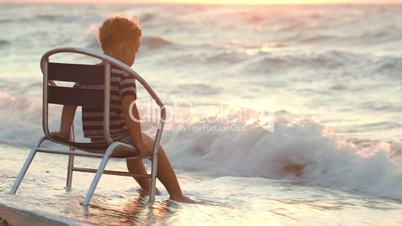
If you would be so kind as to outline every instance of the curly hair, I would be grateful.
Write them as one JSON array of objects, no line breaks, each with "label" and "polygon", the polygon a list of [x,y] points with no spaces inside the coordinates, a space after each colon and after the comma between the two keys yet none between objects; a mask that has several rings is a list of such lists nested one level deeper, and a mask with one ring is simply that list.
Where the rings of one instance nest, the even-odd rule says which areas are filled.
[{"label": "curly hair", "polygon": [[113,17],[106,19],[103,23],[99,28],[98,37],[99,42],[103,50],[108,49],[112,47],[116,44],[123,42],[131,41],[135,42],[141,37],[142,31],[139,25],[139,22],[128,18],[122,17]]}]

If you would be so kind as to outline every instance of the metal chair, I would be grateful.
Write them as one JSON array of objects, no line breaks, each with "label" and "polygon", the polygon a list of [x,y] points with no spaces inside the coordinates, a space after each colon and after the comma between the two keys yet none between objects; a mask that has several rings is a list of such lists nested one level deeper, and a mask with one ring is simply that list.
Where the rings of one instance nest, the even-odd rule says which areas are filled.
[{"label": "metal chair", "polygon": [[[70,191],[72,184],[73,171],[96,173],[83,202],[83,206],[87,208],[102,174],[108,174],[121,176],[140,177],[144,177],[151,178],[151,191],[148,203],[152,204],[155,200],[158,156],[160,139],[162,134],[166,114],[164,105],[157,95],[146,81],[142,77],[129,67],[121,62],[109,56],[91,50],[78,48],[58,48],[49,51],[42,56],[41,61],[41,67],[43,75],[43,93],[42,124],[44,135],[39,141],[29,154],[11,189],[10,193],[15,194],[37,152],[54,154],[69,155],[67,171],[66,190]],[[112,139],[109,126],[110,106],[110,82],[111,66],[129,73],[135,77],[137,81],[141,84],[154,100],[160,109],[160,118],[153,147],[151,161],[151,174],[132,174],[128,172],[105,170],[108,160],[115,157],[128,159],[129,158],[140,158],[135,156],[135,150],[133,146]],[[75,141],[74,136],[74,127],[71,128],[71,136],[70,140],[64,140],[52,135],[49,131],[48,124],[48,108],[49,104],[101,107],[104,109],[104,131],[105,143],[80,143]],[[80,54],[101,60],[105,63],[101,65],[66,64],[49,62],[49,57],[59,53],[69,53]],[[95,169],[79,167],[74,166],[74,156],[80,156],[102,158],[99,167]],[[105,89],[101,90],[63,87],[57,86],[55,81],[76,82],[90,84],[103,84]],[[57,150],[41,147],[41,144],[46,140],[66,146],[70,150]],[[116,150],[122,150],[126,153],[128,152],[131,154],[121,156],[114,154]]]}]

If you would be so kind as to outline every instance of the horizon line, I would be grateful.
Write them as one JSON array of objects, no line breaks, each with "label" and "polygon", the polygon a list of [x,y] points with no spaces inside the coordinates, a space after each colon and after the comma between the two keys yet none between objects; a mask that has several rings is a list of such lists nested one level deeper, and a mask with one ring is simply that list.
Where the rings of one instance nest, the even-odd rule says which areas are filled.
[{"label": "horizon line", "polygon": [[133,1],[134,2],[106,2],[98,3],[86,1],[77,2],[71,1],[56,1],[58,2],[51,1],[44,1],[22,1],[18,2],[6,1],[0,1],[0,4],[38,4],[38,5],[42,4],[61,5],[65,4],[66,5],[78,4],[79,5],[94,5],[92,4],[101,5],[132,5],[136,4],[145,5],[199,5],[222,6],[258,6],[265,5],[269,6],[270,5],[274,6],[299,5],[375,5],[402,5],[402,2],[358,2],[360,3],[352,2],[335,2],[313,3],[309,2],[305,3],[249,3],[212,3],[190,2],[192,3],[186,2],[151,2],[153,3],[141,1],[137,2]]}]

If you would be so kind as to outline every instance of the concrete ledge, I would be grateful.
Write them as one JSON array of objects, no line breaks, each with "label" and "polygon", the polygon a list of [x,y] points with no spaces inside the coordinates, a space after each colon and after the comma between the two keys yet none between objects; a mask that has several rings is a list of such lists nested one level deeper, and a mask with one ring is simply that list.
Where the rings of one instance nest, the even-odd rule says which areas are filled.
[{"label": "concrete ledge", "polygon": [[11,207],[0,204],[0,226],[44,226],[42,225],[51,226],[65,226],[69,225],[69,224],[59,221],[42,216],[23,210],[21,210]]}]

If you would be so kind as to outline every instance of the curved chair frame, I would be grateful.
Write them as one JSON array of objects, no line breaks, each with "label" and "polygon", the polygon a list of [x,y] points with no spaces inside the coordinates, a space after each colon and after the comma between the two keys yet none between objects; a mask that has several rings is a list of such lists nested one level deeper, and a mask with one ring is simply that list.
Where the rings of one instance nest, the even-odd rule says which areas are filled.
[{"label": "curved chair frame", "polygon": [[[43,76],[43,96],[42,119],[42,124],[44,135],[39,141],[29,154],[11,189],[10,193],[15,194],[25,175],[36,153],[39,152],[45,153],[69,155],[67,172],[66,189],[68,192],[71,188],[73,171],[96,173],[83,202],[84,207],[88,206],[98,183],[103,173],[122,176],[143,177],[151,177],[151,191],[149,201],[150,205],[155,201],[158,155],[161,137],[166,117],[166,110],[164,105],[158,96],[151,87],[140,75],[125,64],[111,57],[104,54],[87,49],[66,47],[53,49],[47,52],[42,56],[40,64]],[[104,111],[104,136],[107,143],[109,145],[104,154],[85,152],[78,152],[74,149],[80,149],[53,137],[49,131],[48,124],[48,85],[57,86],[54,82],[48,80],[48,71],[49,57],[60,53],[73,53],[87,56],[102,60],[105,64]],[[134,76],[138,82],[142,85],[160,108],[160,119],[153,146],[151,161],[151,174],[133,174],[125,172],[105,170],[108,160],[113,157],[112,155],[115,150],[120,149],[130,151],[134,151],[133,146],[117,141],[113,140],[110,134],[109,122],[110,104],[110,77],[111,65]],[[74,156],[81,156],[102,158],[98,169],[94,169],[74,167]],[[40,145],[46,140],[64,145],[69,147],[69,151],[53,150],[46,148],[41,148]],[[72,124],[71,133],[71,138],[74,143],[74,128]],[[140,157],[128,157],[138,159]]]}]

